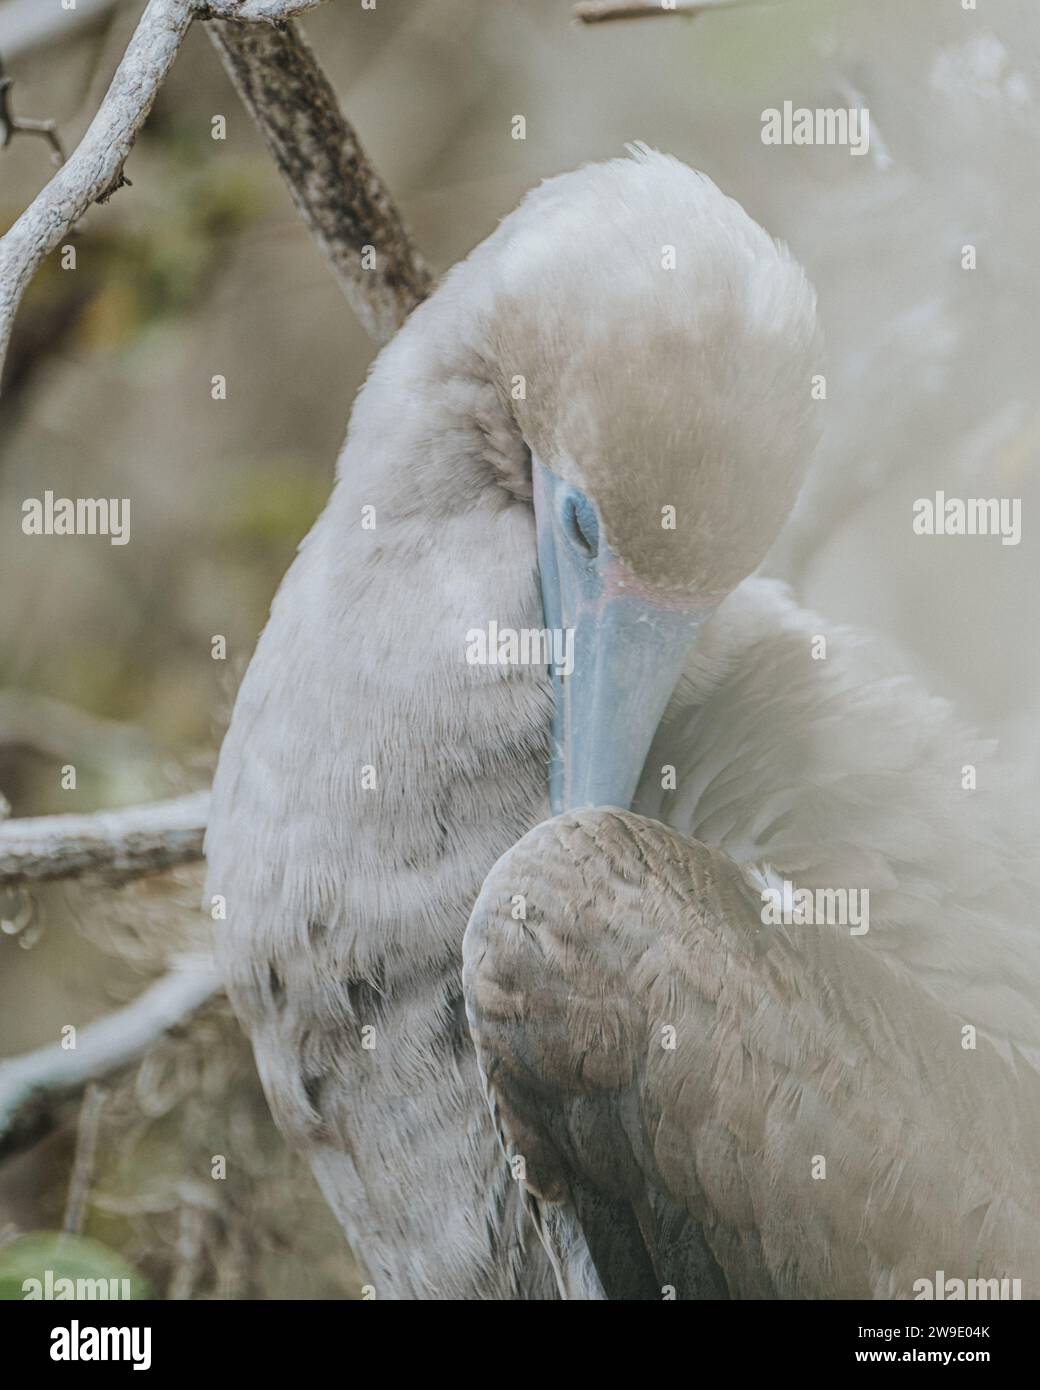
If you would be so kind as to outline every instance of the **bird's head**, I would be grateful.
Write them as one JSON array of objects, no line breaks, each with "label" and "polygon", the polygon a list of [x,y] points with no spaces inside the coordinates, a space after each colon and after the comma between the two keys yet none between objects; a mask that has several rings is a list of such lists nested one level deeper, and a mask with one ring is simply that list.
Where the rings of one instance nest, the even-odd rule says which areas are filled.
[{"label": "bird's head", "polygon": [[814,292],[792,256],[707,178],[668,156],[640,149],[635,157],[592,166],[552,180],[535,190],[497,232],[492,335],[500,382],[531,455],[545,626],[573,632],[573,670],[553,672],[556,698],[550,785],[554,812],[587,805],[630,805],[651,740],[702,624],[727,594],[757,567],[789,515],[815,442],[817,408],[810,394],[819,351]]}]

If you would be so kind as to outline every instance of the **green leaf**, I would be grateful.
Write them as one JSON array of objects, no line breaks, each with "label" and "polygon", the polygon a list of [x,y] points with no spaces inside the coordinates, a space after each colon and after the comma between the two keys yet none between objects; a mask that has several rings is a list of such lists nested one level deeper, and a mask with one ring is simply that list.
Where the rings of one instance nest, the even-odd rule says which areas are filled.
[{"label": "green leaf", "polygon": [[[0,1300],[22,1300],[34,1293],[41,1298],[50,1297],[58,1299],[119,1298],[146,1299],[152,1296],[146,1281],[115,1251],[93,1239],[59,1232],[36,1232],[16,1239],[0,1249]],[[60,1280],[71,1280],[72,1284],[60,1284]]]}]

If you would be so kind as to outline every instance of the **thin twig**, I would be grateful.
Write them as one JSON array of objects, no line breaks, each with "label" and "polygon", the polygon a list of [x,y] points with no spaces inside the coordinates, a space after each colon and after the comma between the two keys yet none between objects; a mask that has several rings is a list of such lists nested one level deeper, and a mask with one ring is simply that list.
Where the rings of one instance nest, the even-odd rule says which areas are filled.
[{"label": "thin twig", "polygon": [[[430,276],[411,243],[389,196],[364,154],[308,44],[286,18],[317,6],[323,0],[150,0],[104,100],[74,154],[0,241],[0,367],[7,349],[17,306],[34,272],[93,202],[103,202],[126,181],[122,168],[195,15],[233,15],[236,23],[212,25],[214,41],[290,187],[295,203],[326,254],[357,313],[378,342],[385,341],[431,285]],[[373,247],[376,262],[370,270],[362,261],[362,247]]]},{"label": "thin twig", "polygon": [[215,22],[207,29],[241,98],[256,123],[287,184],[297,210],[329,261],[347,298],[366,330],[378,343],[385,343],[431,287],[432,277],[415,248],[380,177],[367,158],[309,44],[295,24],[274,28]]},{"label": "thin twig", "polygon": [[324,5],[329,0],[199,0],[199,7],[202,17],[253,23],[259,22],[280,23]]},{"label": "thin twig", "polygon": [[180,1208],[176,1249],[176,1262],[173,1269],[166,1295],[167,1301],[186,1301],[191,1299],[197,1279],[202,1257],[208,1217],[204,1209],[190,1202],[183,1202]]},{"label": "thin twig", "polygon": [[104,201],[125,182],[123,167],[193,19],[193,0],[149,0],[100,108],[72,155],[0,241],[0,368],[6,354],[15,315],[21,296],[40,263],[61,241],[92,203]]},{"label": "thin twig", "polygon": [[67,1050],[57,1043],[0,1063],[0,1160],[26,1148],[55,1126],[60,1105],[92,1081],[98,1081],[139,1059],[168,1031],[186,1022],[220,987],[212,965],[195,962],[172,971],[147,988],[134,1002],[81,1030],[75,1047]]},{"label": "thin twig", "polygon": [[165,801],[110,811],[17,819],[0,822],[0,887],[5,889],[51,880],[97,875],[110,882],[123,882],[201,858],[209,794],[203,791]]},{"label": "thin twig", "polygon": [[52,119],[17,118],[11,110],[11,100],[14,78],[4,75],[2,58],[0,61],[0,149],[6,149],[16,134],[34,134],[45,138],[52,147],[52,161],[60,166],[64,161],[65,156],[63,147],[57,132],[56,122]]},{"label": "thin twig", "polygon": [[691,18],[715,9],[733,7],[750,3],[766,3],[768,0],[627,0],[626,4],[618,0],[583,0],[574,6],[574,17],[581,22],[588,24],[624,20],[678,15]]},{"label": "thin twig", "polygon": [[93,1182],[95,1159],[101,1114],[109,1093],[92,1081],[87,1087],[80,1106],[73,1166],[68,1189],[63,1228],[66,1233],[77,1234],[81,1232]]}]

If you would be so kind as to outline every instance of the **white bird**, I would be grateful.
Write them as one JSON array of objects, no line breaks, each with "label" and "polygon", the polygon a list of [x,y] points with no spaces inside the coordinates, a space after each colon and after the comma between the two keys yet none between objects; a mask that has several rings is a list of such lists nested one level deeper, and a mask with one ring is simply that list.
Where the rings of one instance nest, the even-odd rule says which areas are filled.
[{"label": "white bird", "polygon": [[[304,1150],[378,1297],[491,1298],[622,1295],[661,1273],[645,1253],[649,1237],[682,1251],[683,1296],[766,1287],[806,1289],[768,1261],[761,1276],[732,1271],[718,1237],[735,1145],[767,1186],[774,1151],[754,1147],[752,1130],[721,1143],[729,1111],[688,1116],[714,1142],[715,1186],[693,1194],[681,1172],[664,1179],[661,1220],[652,1232],[632,1190],[604,1192],[578,1152],[529,1220],[530,1184],[502,1160],[467,1025],[461,979],[463,930],[486,874],[551,809],[630,805],[677,828],[676,871],[698,884],[703,841],[748,867],[746,883],[783,873],[803,884],[869,888],[869,956],[1002,1049],[1003,1066],[1040,1038],[1033,996],[1040,948],[1007,910],[1020,857],[984,797],[959,791],[960,765],[988,759],[943,707],[904,683],[879,679],[846,634],[831,633],[827,661],[812,660],[812,637],[827,630],[766,582],[748,579],[782,526],[798,490],[816,430],[809,383],[819,355],[813,293],[793,259],[708,180],[671,158],[643,151],[544,183],[420,307],[378,359],[355,407],[334,493],[285,580],[241,689],[219,764],[207,843],[210,895],[226,902],[217,950],[278,1124]],[[568,878],[548,854],[553,903],[534,874],[531,892],[543,926],[599,923],[645,832],[634,821],[625,851]],[[498,891],[560,832],[558,820],[516,848],[485,890],[471,936],[471,1002],[487,1070],[497,1067],[492,1006],[476,987],[482,933],[490,989],[514,939],[497,956]],[[784,1054],[783,1017],[772,1018],[775,1046],[795,1069],[780,1101],[733,1065],[728,1106],[798,1123],[817,1075],[796,1070],[813,1052],[801,1033]],[[572,663],[516,662],[524,637],[544,629],[573,634]],[[807,965],[804,1003],[828,1040],[826,974],[814,957]],[[665,988],[678,1025],[696,1018],[717,1038],[720,1025],[673,981]],[[705,1041],[685,1029],[673,1062],[694,1067],[679,1098],[696,1085]],[[626,1240],[599,1247],[620,1196],[629,1214]],[[538,1013],[514,998],[501,1036]],[[659,886],[666,904],[691,900],[682,882]],[[681,952],[686,947],[681,914],[662,910]],[[528,1138],[561,1111],[551,1093]],[[657,1001],[637,997],[647,1026],[658,1027]],[[880,999],[877,1028],[899,1030]],[[825,1275],[841,1254],[829,1244],[819,1265]],[[913,1056],[898,1099],[913,1096]],[[494,660],[503,633],[517,648]],[[621,1127],[634,1143],[638,1116]],[[723,924],[741,942],[742,920]]]}]

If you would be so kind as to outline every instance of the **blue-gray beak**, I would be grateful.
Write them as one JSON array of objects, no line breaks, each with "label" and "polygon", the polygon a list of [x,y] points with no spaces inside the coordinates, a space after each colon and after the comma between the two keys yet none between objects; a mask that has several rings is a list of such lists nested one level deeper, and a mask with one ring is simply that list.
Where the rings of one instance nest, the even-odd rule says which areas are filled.
[{"label": "blue-gray beak", "polygon": [[553,814],[590,805],[630,808],[652,739],[681,674],[690,651],[711,607],[673,592],[655,591],[639,581],[607,545],[596,508],[586,495],[557,477],[535,460],[533,467],[538,549],[545,626],[563,633],[554,650],[565,655],[553,668],[554,708],[550,762],[550,797]]}]

